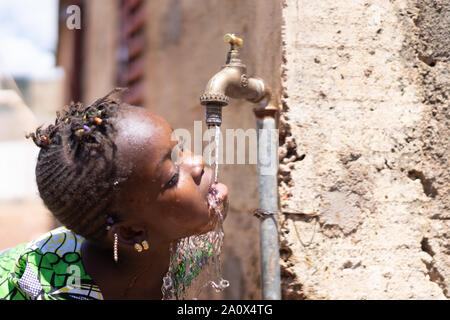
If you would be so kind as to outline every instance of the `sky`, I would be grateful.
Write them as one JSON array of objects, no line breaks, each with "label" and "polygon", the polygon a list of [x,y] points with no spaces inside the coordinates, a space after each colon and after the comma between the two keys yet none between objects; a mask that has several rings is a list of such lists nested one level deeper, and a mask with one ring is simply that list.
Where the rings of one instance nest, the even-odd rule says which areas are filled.
[{"label": "sky", "polygon": [[58,0],[0,0],[0,75],[10,75],[16,77],[43,78],[49,77],[56,72],[55,65],[55,54],[57,41],[58,27]]}]

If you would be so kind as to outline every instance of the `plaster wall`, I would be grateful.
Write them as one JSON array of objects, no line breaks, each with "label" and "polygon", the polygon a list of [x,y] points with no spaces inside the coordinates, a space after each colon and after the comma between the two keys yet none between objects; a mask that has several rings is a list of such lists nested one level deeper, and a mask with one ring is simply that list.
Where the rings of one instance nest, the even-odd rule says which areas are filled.
[{"label": "plaster wall", "polygon": [[450,85],[449,36],[450,7],[447,1],[376,1],[366,0],[344,1],[322,0],[318,1],[286,0],[283,4],[283,107],[281,123],[279,190],[282,211],[293,213],[280,217],[281,241],[282,289],[284,299],[447,299],[450,276],[449,241],[449,113],[448,109]]}]

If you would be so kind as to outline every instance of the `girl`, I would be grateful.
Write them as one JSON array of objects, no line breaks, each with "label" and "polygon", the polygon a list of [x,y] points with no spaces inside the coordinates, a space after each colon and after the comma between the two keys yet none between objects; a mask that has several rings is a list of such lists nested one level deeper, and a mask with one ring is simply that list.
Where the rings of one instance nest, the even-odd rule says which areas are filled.
[{"label": "girl", "polygon": [[112,97],[117,89],[85,108],[80,104],[72,104],[61,113],[57,112],[56,123],[29,135],[40,149],[36,169],[36,177],[39,193],[45,205],[64,226],[54,230],[31,242],[0,252],[0,299],[162,299],[161,285],[168,268],[171,243],[185,237],[211,231],[217,223],[217,215],[210,207],[206,198],[212,193],[222,205],[224,215],[227,209],[227,186],[213,183],[212,170],[204,165],[202,157],[195,156],[180,143],[171,140],[172,131],[166,121],[159,116],[143,108],[127,105]]}]

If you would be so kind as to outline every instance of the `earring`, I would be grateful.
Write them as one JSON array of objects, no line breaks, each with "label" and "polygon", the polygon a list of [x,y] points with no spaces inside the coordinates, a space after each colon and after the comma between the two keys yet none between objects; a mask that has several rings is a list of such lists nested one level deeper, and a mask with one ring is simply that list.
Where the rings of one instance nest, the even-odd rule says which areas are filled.
[{"label": "earring", "polygon": [[117,233],[114,233],[114,237],[113,252],[114,260],[116,264],[118,261],[118,237]]},{"label": "earring", "polygon": [[143,248],[140,244],[136,243],[134,244],[134,248],[138,253],[139,251],[139,253],[143,251]]},{"label": "earring", "polygon": [[140,253],[141,252],[144,250],[148,250],[149,249],[149,245],[147,241],[145,240],[140,243],[142,244],[136,243],[134,245],[134,249],[138,252]]}]

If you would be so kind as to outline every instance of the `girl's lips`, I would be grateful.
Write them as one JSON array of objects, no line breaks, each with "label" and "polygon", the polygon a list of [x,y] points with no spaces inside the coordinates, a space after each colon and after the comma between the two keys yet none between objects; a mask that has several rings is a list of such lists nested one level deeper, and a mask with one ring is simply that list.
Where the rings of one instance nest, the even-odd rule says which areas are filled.
[{"label": "girl's lips", "polygon": [[219,201],[222,201],[227,197],[228,193],[228,189],[226,185],[221,183],[213,183],[211,186],[212,189],[216,190],[216,196]]},{"label": "girl's lips", "polygon": [[[212,194],[213,200],[214,198],[216,202],[211,204],[214,209],[216,213],[218,212],[222,220],[222,221],[226,218],[228,210],[229,204],[228,197],[228,189],[226,185],[221,183],[213,183],[210,188],[210,194]],[[216,210],[219,209],[219,211]]]}]

